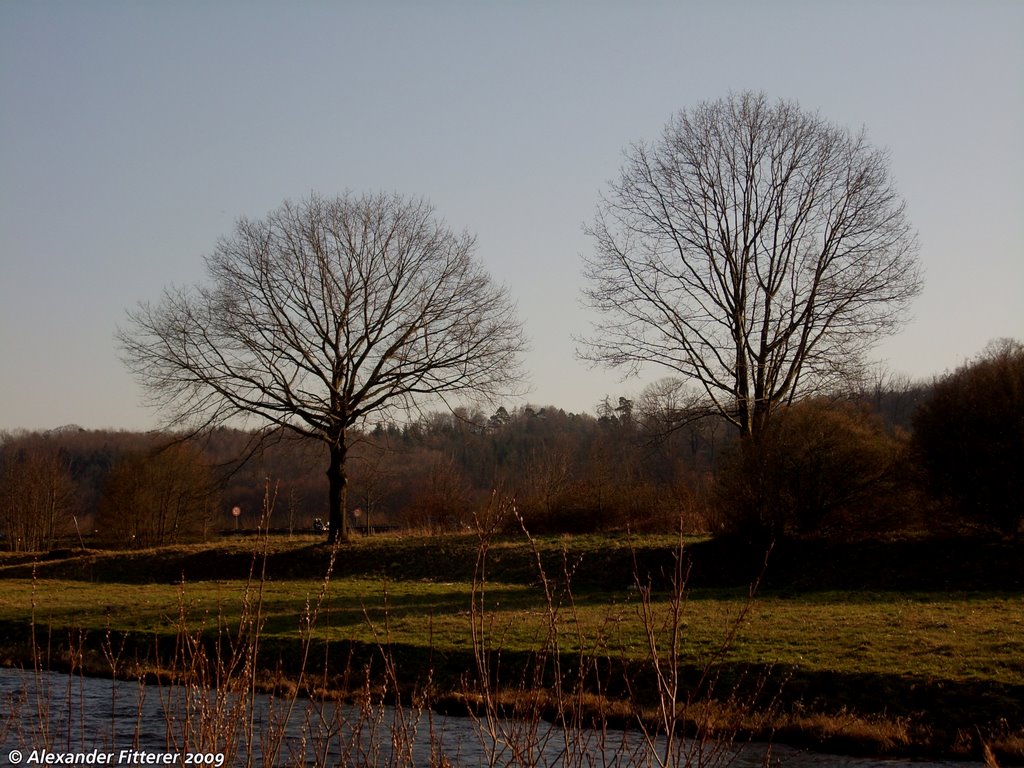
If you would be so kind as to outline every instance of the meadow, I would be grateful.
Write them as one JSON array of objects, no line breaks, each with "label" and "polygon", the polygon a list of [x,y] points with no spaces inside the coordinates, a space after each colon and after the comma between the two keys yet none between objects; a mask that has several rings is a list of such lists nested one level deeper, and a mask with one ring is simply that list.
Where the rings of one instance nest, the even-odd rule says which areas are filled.
[{"label": "meadow", "polygon": [[[877,754],[977,754],[983,743],[995,745],[1004,761],[1024,757],[1024,595],[1012,580],[1016,548],[993,544],[986,561],[948,581],[952,569],[931,568],[937,582],[919,581],[902,590],[888,568],[926,570],[921,563],[885,564],[893,551],[862,546],[857,559],[866,573],[850,574],[835,552],[812,556],[785,550],[773,552],[768,561],[700,539],[680,542],[673,537],[596,536],[510,539],[469,536],[358,538],[334,552],[313,539],[244,539],[137,552],[65,551],[41,557],[0,555],[0,624],[7,638],[0,657],[6,664],[28,664],[28,646],[45,655],[47,666],[77,665],[91,674],[109,674],[113,657],[129,677],[143,667],[164,664],[183,634],[226,647],[245,630],[260,639],[258,663],[269,678],[300,680],[301,667],[314,667],[320,689],[303,695],[343,695],[354,670],[393,667],[394,688],[411,692],[430,688],[438,701],[469,700],[484,674],[504,675],[507,690],[577,684],[613,703],[632,698],[650,710],[661,696],[654,656],[673,666],[684,699],[742,700],[748,705],[734,729],[797,743]],[[935,558],[934,543],[921,543],[920,557]]]}]

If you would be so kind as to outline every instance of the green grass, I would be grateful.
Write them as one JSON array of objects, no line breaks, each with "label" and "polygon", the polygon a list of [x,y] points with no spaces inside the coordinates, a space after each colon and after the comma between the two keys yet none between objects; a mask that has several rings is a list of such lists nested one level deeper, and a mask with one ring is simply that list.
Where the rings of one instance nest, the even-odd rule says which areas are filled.
[{"label": "green grass", "polygon": [[[693,685],[710,659],[723,676],[722,693],[768,673],[784,707],[770,727],[798,745],[829,743],[838,750],[852,738],[866,753],[965,755],[962,733],[985,733],[1004,740],[1003,754],[1018,755],[1024,726],[1024,545],[1008,542],[934,539],[860,542],[787,542],[775,548],[764,571],[764,548],[735,541],[696,539],[685,542],[692,577],[681,617],[683,645],[679,658],[687,685]],[[457,692],[474,673],[474,623],[488,650],[500,651],[506,685],[550,650],[553,623],[564,672],[583,654],[601,659],[604,690],[612,699],[624,695],[624,679],[643,698],[653,686],[640,592],[634,580],[652,587],[655,635],[662,653],[666,648],[676,537],[605,535],[489,540],[483,594],[474,585],[480,542],[475,535],[358,538],[341,548],[312,633],[316,645],[307,671],[338,676],[348,663],[368,670],[386,656],[394,660],[403,685],[419,685],[428,668],[439,691]],[[147,666],[180,646],[180,629],[203,634],[218,653],[234,648],[235,630],[258,610],[261,668],[293,676],[303,665],[306,621],[322,590],[331,549],[312,537],[241,539],[133,552],[67,551],[35,555],[0,555],[0,663],[32,664],[27,636],[30,619],[44,664],[82,664],[94,674],[106,674],[114,648]],[[540,558],[556,608],[553,621],[537,567]],[[747,587],[762,573],[761,593],[750,601]],[[856,736],[866,729],[900,737]],[[542,679],[550,686],[550,663]]]},{"label": "green grass", "polygon": [[[915,675],[950,681],[985,681],[1024,685],[1024,596],[1003,594],[917,594],[823,592],[784,597],[771,594],[754,599],[723,659],[730,662],[780,665],[847,674]],[[172,634],[183,614],[191,631],[238,624],[246,582],[235,580],[187,582],[183,584],[110,584],[48,579],[7,579],[0,594],[0,621],[25,620],[34,611],[36,623],[53,627]],[[386,633],[390,643],[450,651],[471,649],[471,583],[463,582],[392,581],[344,576],[332,581],[314,631],[317,638],[374,643]],[[641,659],[648,653],[638,612],[639,595],[630,589],[616,592],[588,590],[574,596],[571,608],[565,595],[558,616],[561,649],[572,653],[582,649],[619,659]],[[548,631],[549,619],[542,589],[531,584],[487,583],[484,595],[485,625],[493,642],[508,652],[535,651]],[[745,591],[718,589],[691,591],[683,614],[686,660],[697,664],[724,645],[727,633],[747,606]],[[250,599],[255,603],[258,589],[264,638],[299,638],[309,606],[316,601],[320,582],[305,579],[267,582],[253,587]],[[668,616],[668,603],[656,594],[654,606],[662,617]]]}]

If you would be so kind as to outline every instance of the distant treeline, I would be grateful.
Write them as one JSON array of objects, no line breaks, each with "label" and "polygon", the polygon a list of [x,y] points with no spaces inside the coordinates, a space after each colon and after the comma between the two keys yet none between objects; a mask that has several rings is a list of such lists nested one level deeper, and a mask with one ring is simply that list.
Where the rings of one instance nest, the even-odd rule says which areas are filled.
[{"label": "distant treeline", "polygon": [[[718,532],[782,536],[876,535],[883,532],[974,528],[1016,535],[1021,517],[1019,487],[1006,477],[1018,475],[1024,434],[1024,355],[1019,344],[1007,344],[954,373],[928,384],[884,375],[854,393],[806,400],[786,408],[759,442],[743,441],[677,381],[659,381],[634,398],[606,398],[592,414],[538,406],[432,413],[404,423],[381,422],[358,431],[350,451],[347,509],[353,531],[386,526],[430,531],[463,530],[483,523],[517,527],[524,523],[535,533],[610,530]],[[0,549],[41,550],[61,546],[145,547],[201,539],[240,529],[268,528],[290,532],[312,531],[315,519],[326,517],[326,455],[322,444],[276,432],[258,441],[256,433],[223,428],[188,440],[180,435],[88,430],[69,427],[47,432],[0,435]],[[957,457],[941,459],[942,446],[954,451],[967,445],[987,470]],[[954,475],[985,487],[986,498],[966,498]]]}]

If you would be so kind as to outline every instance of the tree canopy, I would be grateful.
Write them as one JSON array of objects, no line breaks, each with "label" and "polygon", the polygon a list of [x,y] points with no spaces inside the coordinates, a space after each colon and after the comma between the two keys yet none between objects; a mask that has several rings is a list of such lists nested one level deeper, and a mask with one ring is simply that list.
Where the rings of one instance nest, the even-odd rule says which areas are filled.
[{"label": "tree canopy", "polygon": [[600,313],[593,335],[584,340],[583,357],[632,371],[650,362],[696,382],[716,410],[748,436],[763,431],[772,412],[799,393],[825,389],[860,361],[871,344],[900,326],[908,303],[920,290],[916,237],[891,179],[887,153],[871,146],[864,131],[853,133],[783,100],[773,104],[764,95],[746,92],[680,112],[672,118],[657,141],[634,143],[626,152],[623,168],[600,200],[594,220],[587,228],[595,249],[585,260],[586,301]]},{"label": "tree canopy", "polygon": [[508,394],[518,379],[518,356],[524,344],[514,306],[504,288],[494,284],[475,256],[475,240],[469,233],[456,233],[439,220],[428,203],[395,195],[344,195],[332,199],[313,195],[297,204],[287,202],[261,220],[240,219],[232,236],[222,238],[206,261],[208,285],[166,290],[160,303],[141,303],[129,316],[129,327],[119,332],[124,360],[173,424],[202,428],[240,417],[255,417],[263,423],[324,441],[330,450],[330,539],[344,535],[345,462],[348,430],[373,413],[410,406],[423,397]]}]

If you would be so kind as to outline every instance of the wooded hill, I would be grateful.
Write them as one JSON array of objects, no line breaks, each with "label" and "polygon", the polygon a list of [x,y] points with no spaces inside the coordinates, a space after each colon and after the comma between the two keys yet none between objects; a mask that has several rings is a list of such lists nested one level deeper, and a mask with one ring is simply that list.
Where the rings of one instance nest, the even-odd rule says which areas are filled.
[{"label": "wooded hill", "polygon": [[[479,525],[527,526],[532,532],[649,531],[724,532],[806,537],[859,537],[954,528],[1016,534],[1021,505],[1013,503],[1013,462],[1019,460],[1024,437],[1021,345],[1011,345],[928,385],[885,376],[858,392],[806,400],[785,409],[757,445],[744,443],[677,381],[658,382],[635,399],[607,397],[592,414],[539,406],[429,413],[408,421],[367,424],[356,434],[349,454],[347,504],[350,525],[356,532],[397,527],[435,532],[471,529]],[[290,532],[309,531],[326,515],[326,454],[321,444],[279,432],[266,435],[224,428],[197,437],[63,428],[52,431],[1,435],[0,450],[0,548],[39,551],[59,546],[143,547],[182,542],[261,527]],[[977,437],[972,451],[988,475],[958,457],[953,471],[935,448],[967,445]],[[968,499],[948,479],[959,472],[990,494],[987,501]],[[929,435],[927,446],[915,434],[915,426]],[[988,444],[998,455],[983,455]],[[500,507],[504,520],[492,520]]]}]

